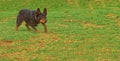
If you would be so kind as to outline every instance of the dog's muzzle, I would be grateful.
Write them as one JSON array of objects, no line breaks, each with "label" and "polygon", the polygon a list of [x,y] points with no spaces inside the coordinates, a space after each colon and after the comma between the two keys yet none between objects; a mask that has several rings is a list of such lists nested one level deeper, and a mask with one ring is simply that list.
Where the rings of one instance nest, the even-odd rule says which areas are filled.
[{"label": "dog's muzzle", "polygon": [[40,20],[40,23],[46,23],[48,21],[44,20]]}]

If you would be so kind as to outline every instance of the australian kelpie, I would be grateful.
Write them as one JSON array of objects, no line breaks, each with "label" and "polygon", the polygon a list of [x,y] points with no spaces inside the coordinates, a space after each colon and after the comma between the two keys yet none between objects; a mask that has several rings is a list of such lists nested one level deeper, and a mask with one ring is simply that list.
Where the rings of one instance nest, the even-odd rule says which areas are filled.
[{"label": "australian kelpie", "polygon": [[38,10],[30,10],[26,9],[20,10],[17,17],[16,26],[16,31],[17,31],[19,26],[21,25],[24,20],[26,24],[25,24],[28,29],[30,30],[30,26],[29,28],[30,25],[36,32],[40,32],[35,28],[40,22],[44,27],[44,31],[47,32],[47,28],[46,24],[47,20],[46,19],[47,14],[47,10],[45,7],[44,10],[42,14],[39,8],[36,9]]}]

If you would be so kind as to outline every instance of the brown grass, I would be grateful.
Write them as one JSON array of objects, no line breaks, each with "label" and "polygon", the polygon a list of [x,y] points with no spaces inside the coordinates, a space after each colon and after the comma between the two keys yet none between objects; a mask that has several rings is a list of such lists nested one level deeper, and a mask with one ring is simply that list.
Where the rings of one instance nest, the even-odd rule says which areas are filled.
[{"label": "brown grass", "polygon": [[62,20],[65,22],[78,22],[82,23],[84,21],[80,20],[77,20],[67,19]]},{"label": "brown grass", "polygon": [[61,27],[68,27],[68,25],[64,24],[57,24]]},{"label": "brown grass", "polygon": [[107,14],[106,17],[111,18],[117,18],[119,16],[115,14]]},{"label": "brown grass", "polygon": [[15,43],[13,41],[3,40],[5,41],[1,40],[3,41],[0,41],[0,46],[11,46]]},{"label": "brown grass", "polygon": [[69,4],[72,4],[72,0],[67,0],[68,5]]},{"label": "brown grass", "polygon": [[112,19],[116,24],[116,25],[120,27],[120,19],[117,14],[107,14],[106,17]]},{"label": "brown grass", "polygon": [[73,4],[77,7],[79,7],[79,0],[67,0],[67,2],[69,5],[73,5]]},{"label": "brown grass", "polygon": [[105,27],[103,25],[99,25],[87,22],[85,22],[84,24],[83,22],[83,27],[86,27],[84,28],[88,27],[99,28]]}]

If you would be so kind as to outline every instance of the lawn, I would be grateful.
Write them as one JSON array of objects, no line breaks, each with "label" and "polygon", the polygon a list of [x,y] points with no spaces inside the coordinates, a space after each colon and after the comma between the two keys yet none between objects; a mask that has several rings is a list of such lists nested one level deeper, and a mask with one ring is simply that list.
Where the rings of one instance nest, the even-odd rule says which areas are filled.
[{"label": "lawn", "polygon": [[[41,1],[35,0],[37,1],[31,0],[17,0],[1,0],[0,7],[0,57],[0,61],[119,61],[120,59],[120,1],[116,0],[99,1],[93,0],[84,1],[82,0],[62,0],[58,1],[54,0],[46,1],[48,0],[39,0]],[[16,23],[16,18],[19,11],[21,9],[27,8],[32,10],[36,10],[39,6],[42,12],[45,6],[46,7],[48,12],[47,19],[48,20],[47,25],[48,29],[48,33],[45,33],[42,25],[40,23],[37,27],[40,31],[40,33],[37,33],[33,31],[35,30],[30,31],[25,27],[25,23],[24,23],[20,26],[18,31],[15,31]]]}]

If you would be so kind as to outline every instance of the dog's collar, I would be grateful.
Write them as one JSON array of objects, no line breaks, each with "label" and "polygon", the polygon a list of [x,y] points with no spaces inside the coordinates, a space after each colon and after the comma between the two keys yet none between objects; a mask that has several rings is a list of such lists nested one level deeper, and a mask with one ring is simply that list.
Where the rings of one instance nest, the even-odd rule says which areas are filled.
[{"label": "dog's collar", "polygon": [[37,19],[36,15],[35,17],[35,21],[38,25],[39,21]]}]

